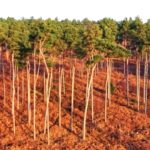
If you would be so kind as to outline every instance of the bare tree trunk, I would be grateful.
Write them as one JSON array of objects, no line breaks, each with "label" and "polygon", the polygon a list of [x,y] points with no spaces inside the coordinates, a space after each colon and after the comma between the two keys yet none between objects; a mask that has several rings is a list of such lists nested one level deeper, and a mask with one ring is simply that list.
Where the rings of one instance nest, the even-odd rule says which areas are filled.
[{"label": "bare tree trunk", "polygon": [[94,105],[93,92],[93,81],[92,79],[91,90],[91,112],[92,122],[93,124],[94,118]]},{"label": "bare tree trunk", "polygon": [[33,106],[34,104],[33,118],[34,133],[34,141],[36,138],[36,93],[37,89],[36,89],[38,77],[39,76],[40,64],[40,60],[39,58],[38,68],[36,67],[35,52],[36,52],[34,49],[34,80],[33,78],[34,82],[33,92],[34,90],[33,95],[33,104],[34,102]]},{"label": "bare tree trunk", "polygon": [[108,104],[110,107],[111,103],[111,61],[112,60],[108,59],[108,92],[107,90],[108,94]]},{"label": "bare tree trunk", "polygon": [[51,67],[51,73],[49,77],[49,74],[46,80],[46,107],[45,120],[44,133],[46,133],[46,128],[47,130],[47,134],[48,142],[48,146],[50,143],[50,139],[49,124],[49,101],[51,92],[52,84],[53,74],[53,70]]},{"label": "bare tree trunk", "polygon": [[3,70],[3,65],[2,62],[3,64],[2,57],[2,47],[0,45],[0,69]]},{"label": "bare tree trunk", "polygon": [[109,76],[108,78],[109,74],[109,62],[107,57],[107,74],[105,86],[105,122],[107,122],[107,115],[108,101],[108,80]]},{"label": "bare tree trunk", "polygon": [[139,82],[138,80],[139,84],[138,92],[139,94],[137,95],[139,95],[138,98],[139,96],[139,100],[138,105],[139,105],[138,110],[140,109],[140,68],[141,68],[140,65],[140,59],[139,62],[139,70],[138,68],[139,72],[138,78]]},{"label": "bare tree trunk", "polygon": [[136,69],[136,74],[137,80],[136,78],[137,82],[137,96],[138,108],[138,112],[140,109],[140,62],[139,58],[137,58]]},{"label": "bare tree trunk", "polygon": [[44,134],[46,134],[47,124],[48,119],[47,121],[48,118],[47,115],[49,115],[48,110],[49,112],[49,105],[48,92],[48,86],[49,74],[48,76],[45,80],[45,94],[46,98],[45,96],[46,102],[46,110],[45,117],[44,130]]},{"label": "bare tree trunk", "polygon": [[9,61],[10,60],[9,57],[9,53],[10,52],[6,51],[6,60]]},{"label": "bare tree trunk", "polygon": [[87,92],[86,95],[85,109],[84,114],[83,127],[83,140],[85,140],[86,134],[86,126],[87,112],[89,103],[90,91],[93,78],[94,72],[96,65],[94,65],[91,70],[91,74],[89,74],[89,79],[87,84],[88,84],[86,92]]},{"label": "bare tree trunk", "polygon": [[147,114],[147,92],[148,88],[147,90],[148,84],[148,66],[147,53],[146,53],[144,65],[144,87],[143,96],[145,108],[145,114]]},{"label": "bare tree trunk", "polygon": [[[126,65],[124,65],[128,62],[127,61],[124,57],[123,60],[123,72],[125,76],[126,72]],[[126,62],[126,63],[125,64],[125,62]]]},{"label": "bare tree trunk", "polygon": [[17,109],[19,109],[20,103],[20,96],[19,98],[20,94],[19,92],[20,90],[19,79],[19,75],[18,66],[16,70],[17,70],[16,77],[17,75]]},{"label": "bare tree trunk", "polygon": [[62,92],[62,69],[60,69],[59,74],[59,127],[61,127],[61,114],[62,100],[62,96],[61,98]]},{"label": "bare tree trunk", "polygon": [[31,125],[31,93],[30,80],[30,63],[28,60],[27,65],[27,80],[28,94],[28,124]]},{"label": "bare tree trunk", "polygon": [[36,138],[36,65],[35,54],[36,50],[34,50],[34,75],[33,79],[34,83],[33,88],[33,106],[34,104],[33,108],[34,106],[33,117],[33,121],[34,135],[34,141]]},{"label": "bare tree trunk", "polygon": [[126,93],[127,103],[129,106],[129,80],[128,73],[129,71],[128,58],[126,60]]},{"label": "bare tree trunk", "polygon": [[4,63],[2,67],[3,73],[3,100],[5,106],[6,100],[6,96],[5,83],[5,74]]},{"label": "bare tree trunk", "polygon": [[12,97],[11,98],[12,95],[12,83],[11,85],[12,81],[12,58],[11,58],[9,66],[9,70],[10,78],[10,100]]},{"label": "bare tree trunk", "polygon": [[87,79],[86,83],[87,81],[86,86],[86,97],[87,99],[87,95],[88,91],[87,93],[88,89],[88,87],[89,83],[88,85],[89,81],[90,74],[90,70],[91,69],[87,68],[87,77],[86,81]]},{"label": "bare tree trunk", "polygon": [[43,74],[44,78],[44,82],[43,89],[44,96],[43,99],[44,97],[44,102],[46,102],[46,83],[45,70],[44,72],[44,76]]},{"label": "bare tree trunk", "polygon": [[23,105],[24,97],[24,90],[25,92],[24,87],[24,80],[23,69],[22,72],[22,103]]},{"label": "bare tree trunk", "polygon": [[14,64],[15,66],[14,58],[14,54],[12,54],[12,110],[13,124],[13,131],[15,135],[16,130],[15,125],[15,69]]},{"label": "bare tree trunk", "polygon": [[63,92],[65,95],[65,72],[63,67],[62,69],[62,82]]},{"label": "bare tree trunk", "polygon": [[72,70],[72,89],[71,102],[71,131],[73,131],[73,118],[74,104],[74,89],[75,75],[75,68],[73,65]]},{"label": "bare tree trunk", "polygon": [[[48,66],[46,62],[45,55],[44,57],[42,46],[40,41],[40,48],[39,48],[41,56],[42,56],[45,66],[47,74],[47,77],[44,82],[45,92],[44,91],[46,103],[46,107],[45,120],[44,133],[46,133],[46,129],[47,127],[48,138],[47,136],[48,140],[48,146],[50,143],[49,138],[50,140],[49,125],[49,101],[52,85],[53,71],[52,67],[51,70],[51,75],[49,78],[49,71]],[[40,66],[40,62],[39,60],[39,64]],[[38,72],[39,74],[39,69]],[[45,78],[45,73],[44,76]]]}]

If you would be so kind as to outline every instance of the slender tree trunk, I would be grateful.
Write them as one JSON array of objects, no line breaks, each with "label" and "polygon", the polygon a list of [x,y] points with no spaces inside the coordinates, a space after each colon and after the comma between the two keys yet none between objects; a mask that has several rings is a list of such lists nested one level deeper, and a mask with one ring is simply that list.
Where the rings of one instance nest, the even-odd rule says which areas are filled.
[{"label": "slender tree trunk", "polygon": [[33,117],[33,121],[34,135],[34,141],[36,138],[36,65],[35,54],[36,50],[34,50],[34,75],[33,79],[34,83],[33,88],[33,106],[34,104],[33,108],[34,106]]},{"label": "slender tree trunk", "polygon": [[12,94],[12,59],[11,59],[9,64],[9,68],[10,80],[10,100],[12,97],[11,98]]},{"label": "slender tree trunk", "polygon": [[45,72],[44,70],[44,87],[43,85],[44,89],[43,87],[44,98],[44,102],[46,102],[46,79],[45,75],[46,77]]},{"label": "slender tree trunk", "polygon": [[128,62],[129,62],[127,57],[126,62],[126,93],[127,103],[129,106],[129,76],[128,78],[129,67]]},{"label": "slender tree trunk", "polygon": [[2,61],[3,63],[2,58],[2,47],[0,45],[0,69],[3,70],[3,66]]},{"label": "slender tree trunk", "polygon": [[31,125],[31,93],[30,80],[30,63],[28,60],[27,65],[27,80],[28,94],[28,124]]},{"label": "slender tree trunk", "polygon": [[47,134],[48,142],[48,146],[50,143],[50,139],[49,124],[49,101],[51,92],[52,84],[53,74],[53,70],[51,67],[51,74],[49,75],[48,73],[48,76],[46,80],[46,92],[45,90],[46,94],[46,109],[45,118],[44,133],[46,133],[46,128],[47,130]]},{"label": "slender tree trunk", "polygon": [[107,122],[107,115],[108,101],[108,80],[109,76],[108,78],[109,74],[109,62],[107,57],[107,74],[105,86],[105,122]]},{"label": "slender tree trunk", "polygon": [[137,82],[137,96],[138,108],[138,112],[140,109],[140,60],[141,59],[137,58],[136,69],[136,74],[137,80],[136,78]]},{"label": "slender tree trunk", "polygon": [[94,118],[94,104],[93,91],[93,81],[92,79],[91,90],[91,112],[92,122],[93,124]]},{"label": "slender tree trunk", "polygon": [[12,54],[12,110],[13,124],[13,131],[15,135],[16,130],[15,125],[15,69],[14,64],[15,66],[14,58],[14,54]]},{"label": "slender tree trunk", "polygon": [[138,87],[139,95],[138,93],[139,97],[138,95],[139,99],[139,103],[138,101],[139,107],[140,110],[140,92],[141,94],[140,89],[140,85],[141,87],[140,82],[140,77],[141,79],[140,74],[141,70],[140,72],[141,69],[140,64],[140,59],[139,61],[139,70],[138,68],[139,72],[138,78],[139,82],[138,80],[139,84],[139,89]]},{"label": "slender tree trunk", "polygon": [[73,118],[74,104],[74,91],[75,77],[75,68],[73,65],[72,70],[72,89],[71,102],[71,131],[73,131]]},{"label": "slender tree trunk", "polygon": [[59,74],[59,127],[61,127],[61,114],[62,100],[62,95],[61,97],[62,93],[62,73],[63,75],[62,69],[60,69]]},{"label": "slender tree trunk", "polygon": [[4,64],[2,65],[3,75],[3,100],[5,106],[6,100],[6,96],[5,83],[5,73]]},{"label": "slender tree trunk", "polygon": [[[124,58],[123,59],[123,71],[125,76],[126,72],[126,65],[125,64],[127,64],[127,60]],[[126,62],[126,63],[125,63],[125,62]]]},{"label": "slender tree trunk", "polygon": [[20,94],[19,91],[20,93],[19,89],[20,90],[19,80],[19,76],[18,65],[16,68],[16,73],[17,87],[17,109],[19,109],[20,101],[20,96],[19,98]]},{"label": "slender tree trunk", "polygon": [[63,92],[65,95],[65,71],[63,67],[62,69],[62,82]]},{"label": "slender tree trunk", "polygon": [[45,88],[46,86],[45,90],[47,90],[45,92],[46,96],[45,94],[46,98],[45,96],[46,100],[46,108],[45,119],[44,130],[44,134],[46,134],[47,124],[48,119],[47,121],[48,117],[47,115],[49,115],[48,111],[49,113],[49,105],[48,92],[48,88],[49,74],[48,76],[45,80]]},{"label": "slender tree trunk", "polygon": [[[51,70],[51,75],[49,80],[49,71],[48,66],[46,62],[45,55],[44,57],[41,41],[40,44],[40,48],[39,46],[40,53],[43,59],[45,66],[47,74],[47,78],[45,80],[45,84],[44,82],[45,86],[44,84],[45,90],[45,98],[47,105],[46,107],[45,120],[44,133],[46,133],[46,128],[47,126],[48,140],[48,144],[50,144],[49,138],[50,140],[49,125],[49,102],[50,94],[52,86],[53,71],[52,67]],[[39,67],[40,65],[40,59],[39,61]],[[38,69],[38,73],[39,75],[39,71]],[[37,80],[36,81],[37,83]]]},{"label": "slender tree trunk", "polygon": [[107,90],[108,94],[107,92],[108,96],[108,103],[110,107],[111,103],[111,64],[112,66],[111,61],[112,60],[108,59],[108,73],[107,71],[108,75],[108,92]]},{"label": "slender tree trunk", "polygon": [[23,105],[24,97],[24,90],[25,92],[24,87],[24,80],[23,69],[22,72],[22,103]]},{"label": "slender tree trunk", "polygon": [[34,83],[33,92],[34,90],[33,95],[33,101],[34,105],[33,103],[34,107],[33,105],[34,109],[33,114],[33,119],[34,133],[34,141],[36,138],[36,94],[37,88],[36,90],[37,82],[38,78],[40,69],[40,60],[39,58],[38,68],[36,67],[35,52],[36,52],[34,49],[34,80],[33,78]]},{"label": "slender tree trunk", "polygon": [[145,114],[147,114],[147,92],[148,88],[147,90],[148,84],[148,66],[147,53],[146,53],[144,65],[144,87],[143,96],[145,108]]},{"label": "slender tree trunk", "polygon": [[93,78],[94,72],[96,65],[94,65],[91,70],[91,74],[89,74],[89,80],[87,84],[88,84],[86,92],[87,92],[86,95],[85,109],[84,114],[83,127],[83,140],[85,140],[86,134],[86,127],[87,113],[89,103],[90,91]]}]

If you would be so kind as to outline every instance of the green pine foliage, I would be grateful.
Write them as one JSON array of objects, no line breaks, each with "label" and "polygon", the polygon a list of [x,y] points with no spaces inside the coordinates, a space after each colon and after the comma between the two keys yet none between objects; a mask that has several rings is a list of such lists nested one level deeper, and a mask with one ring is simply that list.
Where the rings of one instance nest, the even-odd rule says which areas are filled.
[{"label": "green pine foliage", "polygon": [[72,21],[66,19],[61,21],[49,19],[44,20],[40,18],[38,19],[33,19],[35,18],[17,20],[10,17],[6,19],[0,18],[0,46],[4,51],[4,49],[10,51],[10,53],[14,53],[16,61],[19,63],[24,59],[36,49],[37,53],[41,47],[45,54],[56,57],[62,54],[72,54],[69,56],[74,56],[83,59],[87,60],[86,64],[90,65],[108,57],[110,58],[115,57],[128,57],[132,55],[140,55],[146,51],[149,51],[150,39],[150,22],[149,20],[144,24],[140,18],[131,19],[125,19],[119,22],[116,21],[110,18],[105,18],[96,22],[85,19],[81,21],[74,20]]}]

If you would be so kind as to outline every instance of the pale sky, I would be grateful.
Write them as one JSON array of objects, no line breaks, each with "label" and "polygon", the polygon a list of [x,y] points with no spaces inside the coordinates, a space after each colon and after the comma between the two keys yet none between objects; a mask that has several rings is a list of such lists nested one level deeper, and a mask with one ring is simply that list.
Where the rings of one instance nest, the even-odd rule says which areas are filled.
[{"label": "pale sky", "polygon": [[19,19],[23,17],[26,18],[30,18],[32,15],[34,18],[38,18],[42,17],[44,19],[48,18],[52,18],[53,19],[57,17],[60,20],[68,18],[69,19],[77,19],[81,20],[85,18],[87,18],[91,20],[99,20],[105,17],[109,17],[114,19],[118,21],[124,19],[125,17],[129,18],[130,17],[134,18],[138,15],[144,22],[148,19],[150,19],[150,0],[1,0],[0,5],[0,17],[7,18],[9,15],[9,17],[13,17],[17,19]]}]

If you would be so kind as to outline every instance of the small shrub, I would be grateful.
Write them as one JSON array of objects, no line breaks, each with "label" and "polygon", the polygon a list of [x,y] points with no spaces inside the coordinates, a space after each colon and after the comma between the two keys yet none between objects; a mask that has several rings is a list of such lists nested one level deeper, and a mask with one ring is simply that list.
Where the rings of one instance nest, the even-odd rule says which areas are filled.
[{"label": "small shrub", "polygon": [[138,102],[136,101],[138,100],[134,99],[129,100],[132,102],[130,103],[136,104]]},{"label": "small shrub", "polygon": [[111,81],[110,86],[111,89],[109,90],[111,90],[111,94],[114,94],[115,90],[115,87]]}]

